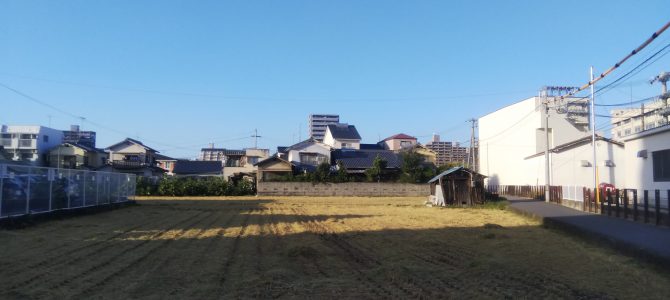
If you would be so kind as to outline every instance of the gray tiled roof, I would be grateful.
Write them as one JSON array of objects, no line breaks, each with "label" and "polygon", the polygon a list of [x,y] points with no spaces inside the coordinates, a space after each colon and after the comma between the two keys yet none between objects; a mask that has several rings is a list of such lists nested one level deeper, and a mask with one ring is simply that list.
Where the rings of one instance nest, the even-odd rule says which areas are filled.
[{"label": "gray tiled roof", "polygon": [[382,159],[386,160],[388,169],[399,169],[402,164],[402,160],[399,154],[389,150],[359,150],[339,149],[332,152],[331,154],[333,162],[336,163],[341,161],[347,169],[367,169],[372,167],[374,159],[379,155]]},{"label": "gray tiled roof", "polygon": [[329,124],[327,128],[332,133],[333,138],[337,139],[360,140],[361,137],[356,129],[354,125],[342,124],[341,122],[336,124]]},{"label": "gray tiled roof", "polygon": [[194,161],[180,160],[175,163],[173,173],[180,175],[192,175],[205,174],[209,175],[222,174],[223,170],[222,163],[219,161]]}]

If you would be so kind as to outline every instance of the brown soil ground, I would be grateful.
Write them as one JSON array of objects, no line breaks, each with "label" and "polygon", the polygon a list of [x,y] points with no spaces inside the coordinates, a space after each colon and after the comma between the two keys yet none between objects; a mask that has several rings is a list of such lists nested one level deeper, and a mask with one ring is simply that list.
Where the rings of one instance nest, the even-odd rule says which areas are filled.
[{"label": "brown soil ground", "polygon": [[500,209],[431,208],[423,206],[423,198],[295,198],[214,198],[186,200],[139,200],[137,205],[103,213],[44,222],[24,229],[0,231],[0,298],[108,298],[112,299],[145,298],[161,299],[224,298],[529,298],[667,298],[670,293],[670,273],[598,246],[540,226],[537,222]]}]

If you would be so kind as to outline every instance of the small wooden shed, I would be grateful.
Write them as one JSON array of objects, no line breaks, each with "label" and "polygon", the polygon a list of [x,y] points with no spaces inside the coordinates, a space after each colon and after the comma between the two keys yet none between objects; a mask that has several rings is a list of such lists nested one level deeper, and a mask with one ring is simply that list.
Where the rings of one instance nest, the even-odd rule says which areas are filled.
[{"label": "small wooden shed", "polygon": [[431,194],[428,199],[432,204],[437,206],[456,205],[464,205],[468,206],[483,203],[485,195],[484,182],[485,176],[467,168],[463,167],[454,167],[436,176],[429,181]]}]

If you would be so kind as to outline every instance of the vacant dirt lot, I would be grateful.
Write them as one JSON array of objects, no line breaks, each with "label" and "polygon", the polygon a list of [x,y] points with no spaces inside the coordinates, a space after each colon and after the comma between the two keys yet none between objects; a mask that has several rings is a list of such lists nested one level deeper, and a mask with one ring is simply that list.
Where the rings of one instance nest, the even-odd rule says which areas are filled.
[{"label": "vacant dirt lot", "polygon": [[142,200],[135,206],[98,214],[45,222],[25,229],[0,231],[0,298],[177,298],[182,299],[193,298],[447,298],[666,298],[670,293],[670,276],[666,273],[613,252],[538,226],[536,222],[499,209],[443,209],[422,207],[423,198],[275,198],[271,199],[231,198],[220,200]]}]

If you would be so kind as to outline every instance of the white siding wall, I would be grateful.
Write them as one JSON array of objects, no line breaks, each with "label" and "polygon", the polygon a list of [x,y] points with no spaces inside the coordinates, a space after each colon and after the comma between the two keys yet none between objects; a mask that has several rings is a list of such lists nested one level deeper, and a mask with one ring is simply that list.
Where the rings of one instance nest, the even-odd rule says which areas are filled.
[{"label": "white siding wall", "polygon": [[[658,189],[665,190],[670,189],[670,182],[653,182],[653,162],[652,153],[655,151],[670,149],[670,127],[663,130],[654,131],[657,133],[625,141],[625,161],[627,169],[626,176],[626,188],[630,188],[644,190],[653,190]],[[647,150],[647,158],[637,157],[637,153],[642,150]]]},{"label": "white siding wall", "polygon": [[325,156],[330,160],[330,149],[322,145],[317,144],[313,144],[298,150],[293,150],[289,151],[288,156],[288,160],[292,162],[300,162],[300,153],[303,152],[319,153]]}]

